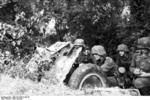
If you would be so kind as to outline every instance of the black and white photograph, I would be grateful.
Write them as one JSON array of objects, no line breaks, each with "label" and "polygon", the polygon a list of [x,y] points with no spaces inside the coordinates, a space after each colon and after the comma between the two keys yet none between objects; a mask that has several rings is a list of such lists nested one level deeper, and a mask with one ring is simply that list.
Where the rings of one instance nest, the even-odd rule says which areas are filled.
[{"label": "black and white photograph", "polygon": [[30,96],[105,96],[139,96],[141,97],[150,96],[150,0],[0,0],[0,100],[21,100],[30,98]]}]

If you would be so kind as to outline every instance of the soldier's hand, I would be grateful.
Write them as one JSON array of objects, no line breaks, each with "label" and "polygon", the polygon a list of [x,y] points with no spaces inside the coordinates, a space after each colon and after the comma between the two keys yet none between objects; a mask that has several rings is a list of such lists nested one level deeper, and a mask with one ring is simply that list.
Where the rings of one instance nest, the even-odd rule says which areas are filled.
[{"label": "soldier's hand", "polygon": [[141,70],[137,68],[138,69],[135,69],[133,73],[136,75],[140,75],[141,74]]},{"label": "soldier's hand", "polygon": [[145,77],[147,74],[145,72],[141,72],[140,76],[143,77]]},{"label": "soldier's hand", "polygon": [[150,77],[150,73],[148,73],[141,71],[140,77]]}]

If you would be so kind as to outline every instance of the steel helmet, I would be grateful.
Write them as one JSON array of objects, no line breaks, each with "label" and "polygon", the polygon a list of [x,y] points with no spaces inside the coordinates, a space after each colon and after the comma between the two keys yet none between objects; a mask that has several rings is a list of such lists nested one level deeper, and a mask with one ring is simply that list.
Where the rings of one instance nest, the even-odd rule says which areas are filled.
[{"label": "steel helmet", "polygon": [[91,52],[93,54],[103,55],[101,56],[106,55],[106,52],[104,47],[100,45],[96,45],[92,47]]},{"label": "steel helmet", "polygon": [[118,44],[117,51],[124,51],[128,52],[129,51],[128,46],[124,44],[120,44],[119,46]]},{"label": "steel helmet", "polygon": [[138,48],[145,48],[150,49],[150,37],[143,37],[139,39],[138,38],[137,47]]},{"label": "steel helmet", "polygon": [[83,39],[77,39],[74,41],[74,45],[79,46],[85,46],[85,43]]}]

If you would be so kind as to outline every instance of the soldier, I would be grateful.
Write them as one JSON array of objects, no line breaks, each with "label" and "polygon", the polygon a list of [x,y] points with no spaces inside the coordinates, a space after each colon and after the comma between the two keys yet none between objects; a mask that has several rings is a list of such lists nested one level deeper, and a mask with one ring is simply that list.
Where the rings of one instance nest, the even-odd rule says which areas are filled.
[{"label": "soldier", "polygon": [[89,48],[85,45],[85,43],[83,39],[76,39],[74,43],[74,48],[82,47],[82,51],[79,56],[77,60],[76,59],[76,63],[80,64],[81,63],[87,63],[92,62],[92,59],[90,59],[91,57],[90,56],[90,52]]},{"label": "soldier", "polygon": [[85,42],[83,39],[76,39],[74,42],[74,46],[77,47],[84,47],[82,48],[86,47]]},{"label": "soldier", "polygon": [[135,88],[139,89],[142,95],[149,95],[150,93],[150,37],[143,37],[139,39],[138,40],[137,49],[133,57],[132,62],[130,67],[130,71],[134,74],[135,78],[133,81],[133,83],[135,87]]},{"label": "soldier", "polygon": [[130,53],[129,52],[128,46],[124,44],[120,44],[119,46],[118,44],[117,51],[118,52],[114,57],[114,59],[115,61],[118,66],[118,80],[119,78],[121,83],[120,86],[122,83],[123,88],[127,88],[131,86],[131,81],[130,81],[132,77],[131,76],[129,69],[129,65],[130,67],[132,57]]},{"label": "soldier", "polygon": [[129,51],[128,46],[124,44],[119,44],[121,45],[118,45],[117,51],[118,53],[115,61],[118,66],[120,66],[125,67],[128,71],[129,69],[129,67],[131,62],[129,61],[131,61],[131,57]]},{"label": "soldier", "polygon": [[85,44],[85,43],[83,39],[76,39],[74,42],[72,49],[71,49],[67,55],[68,55],[68,56],[72,54],[73,51],[74,53],[74,50],[79,49],[77,48],[82,47],[82,50],[74,63],[69,73],[68,73],[67,77],[64,82],[67,83],[69,82],[67,81],[71,78],[70,77],[74,71],[80,64],[85,63],[91,63],[92,61],[92,60],[90,56],[90,51],[86,45]]},{"label": "soldier", "polygon": [[91,51],[93,58],[93,62],[99,66],[99,70],[102,70],[107,76],[107,78],[110,84],[110,86],[116,86],[117,85],[117,81],[114,76],[114,73],[116,73],[116,70],[117,66],[112,59],[113,58],[107,57],[107,55],[104,47],[100,45],[96,45],[92,47]]},{"label": "soldier", "polygon": [[91,51],[93,58],[93,62],[96,64],[100,66],[104,63],[106,55],[106,52],[103,46],[99,45],[96,45],[92,47]]}]

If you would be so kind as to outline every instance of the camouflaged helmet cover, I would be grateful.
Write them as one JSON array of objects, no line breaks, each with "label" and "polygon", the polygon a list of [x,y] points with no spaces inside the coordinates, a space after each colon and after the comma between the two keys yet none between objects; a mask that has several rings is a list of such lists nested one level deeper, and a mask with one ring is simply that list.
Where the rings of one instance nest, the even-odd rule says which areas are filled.
[{"label": "camouflaged helmet cover", "polygon": [[100,45],[95,45],[97,46],[93,46],[91,50],[91,53],[94,54],[103,55],[101,56],[106,55],[106,52],[104,47]]},{"label": "camouflaged helmet cover", "polygon": [[74,41],[74,45],[81,46],[85,46],[85,43],[83,39],[77,39]]},{"label": "camouflaged helmet cover", "polygon": [[119,46],[118,44],[117,51],[124,51],[128,52],[129,51],[128,46],[124,44],[120,44]]},{"label": "camouflaged helmet cover", "polygon": [[137,48],[145,48],[150,49],[150,37],[143,37],[139,39],[138,38]]}]

